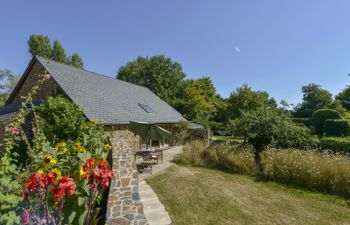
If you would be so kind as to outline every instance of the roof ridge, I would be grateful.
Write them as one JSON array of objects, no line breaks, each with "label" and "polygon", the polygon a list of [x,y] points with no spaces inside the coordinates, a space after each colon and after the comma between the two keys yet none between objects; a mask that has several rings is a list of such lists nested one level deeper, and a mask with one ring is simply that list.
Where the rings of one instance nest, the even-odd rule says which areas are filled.
[{"label": "roof ridge", "polygon": [[106,75],[89,70],[82,68],[78,68],[73,66],[66,63],[60,62],[50,59],[47,58],[42,56],[35,55],[35,58],[41,61],[40,58],[45,59],[43,60],[48,60],[49,62],[53,62],[59,64],[70,67],[74,69],[76,69],[91,73],[97,76],[99,76],[111,79],[115,81],[119,81],[122,82],[139,87],[144,88],[149,90],[149,88],[139,85],[126,81],[116,78]]}]

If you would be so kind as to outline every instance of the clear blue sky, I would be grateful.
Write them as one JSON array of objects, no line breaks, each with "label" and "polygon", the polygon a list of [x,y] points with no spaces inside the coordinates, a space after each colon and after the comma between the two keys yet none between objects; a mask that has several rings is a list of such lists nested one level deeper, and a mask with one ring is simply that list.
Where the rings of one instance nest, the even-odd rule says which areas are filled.
[{"label": "clear blue sky", "polygon": [[350,79],[347,75],[350,71],[350,1],[346,0],[323,1],[317,0],[240,0],[214,1],[196,0],[178,0],[174,1],[156,0],[138,1],[134,0],[122,1],[91,1],[63,0],[57,1],[37,0],[33,1],[1,0],[0,5],[0,69],[8,68],[17,73],[23,73],[30,58],[27,48],[27,40],[30,34],[47,34],[53,41],[56,37],[65,48],[67,53],[77,52],[83,57],[86,69],[113,76],[121,65],[140,56],[149,56],[157,54],[163,54],[172,58],[181,64],[188,77],[194,78],[206,75],[212,78],[219,93],[226,98],[232,90],[246,82],[255,89],[267,91],[278,100],[284,99],[291,103],[295,103],[301,100],[301,86],[314,81],[335,94],[350,83]]}]

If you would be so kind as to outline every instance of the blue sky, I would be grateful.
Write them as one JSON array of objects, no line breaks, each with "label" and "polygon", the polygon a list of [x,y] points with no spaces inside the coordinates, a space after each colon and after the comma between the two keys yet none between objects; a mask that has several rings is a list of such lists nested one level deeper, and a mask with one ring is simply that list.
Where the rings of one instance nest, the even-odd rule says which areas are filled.
[{"label": "blue sky", "polygon": [[313,82],[318,83],[335,94],[350,83],[350,79],[347,75],[350,71],[350,18],[349,13],[350,1],[344,0],[325,1],[315,0],[240,0],[215,1],[203,0],[184,0],[168,1],[164,0],[92,1],[65,0],[57,1],[37,0],[33,1],[1,0],[0,5],[0,69],[10,69],[16,73],[23,73],[30,58],[27,48],[27,40],[30,34],[47,34],[53,41],[56,37],[65,48],[68,55],[76,51],[83,57],[86,69],[113,76],[121,65],[140,56],[149,56],[162,53],[181,63],[186,74],[191,78],[210,76],[213,80],[218,92],[225,97],[242,84],[247,83],[257,90],[265,90],[278,100],[284,99],[291,103],[296,103],[302,100],[301,86]]}]

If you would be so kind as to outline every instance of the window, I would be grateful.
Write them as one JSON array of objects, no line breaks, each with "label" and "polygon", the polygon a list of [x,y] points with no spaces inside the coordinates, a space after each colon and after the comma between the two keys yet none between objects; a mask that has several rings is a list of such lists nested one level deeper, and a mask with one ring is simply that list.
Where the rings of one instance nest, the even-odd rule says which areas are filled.
[{"label": "window", "polygon": [[144,104],[140,104],[139,102],[139,105],[145,112],[150,113],[154,113],[154,110],[149,106]]}]

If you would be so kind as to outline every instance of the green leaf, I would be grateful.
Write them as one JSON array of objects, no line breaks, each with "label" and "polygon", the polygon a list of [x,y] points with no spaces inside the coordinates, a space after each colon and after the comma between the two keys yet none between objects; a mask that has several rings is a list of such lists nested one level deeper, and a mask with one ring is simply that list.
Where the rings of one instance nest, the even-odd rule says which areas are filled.
[{"label": "green leaf", "polygon": [[78,224],[80,225],[84,225],[85,219],[87,213],[86,209],[79,217],[78,220]]},{"label": "green leaf", "polygon": [[78,197],[78,205],[81,206],[84,204],[86,199],[82,197]]}]

